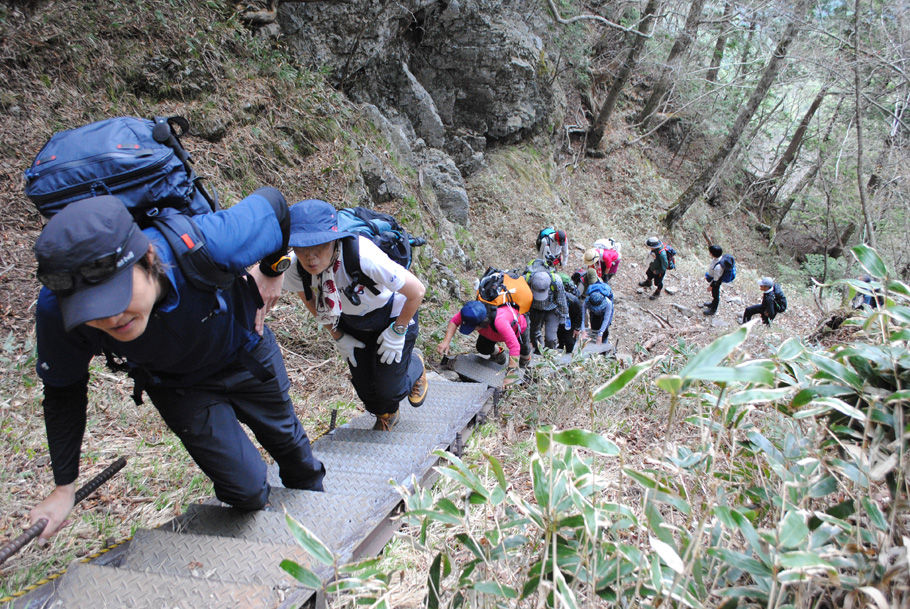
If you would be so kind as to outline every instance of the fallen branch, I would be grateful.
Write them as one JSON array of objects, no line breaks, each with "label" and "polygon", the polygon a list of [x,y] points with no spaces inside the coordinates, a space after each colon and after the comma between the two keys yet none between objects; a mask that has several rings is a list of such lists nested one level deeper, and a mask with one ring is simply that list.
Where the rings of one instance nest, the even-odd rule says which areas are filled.
[{"label": "fallen branch", "polygon": [[566,25],[582,20],[593,20],[612,28],[646,38],[651,38],[651,34],[644,34],[634,29],[626,27],[616,23],[612,22],[601,16],[588,14],[575,16],[567,19],[562,17],[557,9],[553,0],[548,0],[550,8],[555,18],[558,23]]},{"label": "fallen branch", "polygon": [[675,338],[680,336],[692,334],[704,331],[707,328],[704,326],[694,326],[692,327],[682,328],[670,333],[660,333],[653,336],[642,345],[643,350],[649,350],[660,342],[671,338]]},{"label": "fallen branch", "polygon": [[640,309],[654,318],[666,328],[673,328],[673,326],[668,319],[658,315],[647,309]]},{"label": "fallen branch", "polygon": [[667,339],[669,337],[665,334],[661,333],[653,336],[645,342],[641,347],[645,350],[649,350],[656,344]]}]

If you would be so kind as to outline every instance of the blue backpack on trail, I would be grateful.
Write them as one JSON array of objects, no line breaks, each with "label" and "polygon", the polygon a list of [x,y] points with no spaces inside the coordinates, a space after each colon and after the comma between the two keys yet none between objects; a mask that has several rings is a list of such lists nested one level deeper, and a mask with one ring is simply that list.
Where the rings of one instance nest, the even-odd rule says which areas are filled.
[{"label": "blue backpack on trail", "polygon": [[564,231],[558,231],[551,227],[548,227],[543,229],[539,232],[535,242],[536,249],[539,250],[544,239],[551,238],[555,241],[556,244],[561,245],[566,241],[566,235]]},{"label": "blue backpack on trail", "polygon": [[189,123],[182,117],[157,117],[151,120],[128,117],[115,117],[54,134],[37,155],[32,164],[25,172],[25,193],[34,203],[41,214],[49,218],[71,202],[95,196],[114,195],[122,201],[142,227],[147,227],[162,208],[174,208],[191,216],[218,210],[217,198],[205,191],[190,164],[191,158],[178,139],[188,131]]},{"label": "blue backpack on trail", "polygon": [[204,240],[188,216],[214,212],[220,209],[216,197],[205,191],[190,164],[191,158],[178,139],[189,130],[189,123],[182,117],[157,117],[151,120],[128,117],[115,117],[54,134],[36,156],[30,168],[25,171],[25,193],[44,217],[50,218],[70,203],[95,196],[113,195],[123,202],[141,228],[154,226],[163,234],[174,252],[182,272],[195,287],[213,293],[218,301],[218,310],[222,312],[227,308],[220,292],[231,285],[236,276],[219,268],[209,254]]},{"label": "blue backpack on trail", "polygon": [[663,244],[663,247],[659,250],[665,253],[668,265],[668,270],[672,270],[676,269],[675,258],[677,254],[676,250],[671,246],[667,244]]},{"label": "blue backpack on trail", "polygon": [[612,289],[608,283],[600,282],[588,286],[584,296],[589,297],[596,293],[601,294],[612,301],[614,298],[614,294]]},{"label": "blue backpack on trail", "polygon": [[[211,257],[204,238],[190,217],[220,210],[216,196],[205,190],[191,165],[190,155],[179,140],[190,128],[185,118],[175,117],[148,119],[129,117],[115,117],[54,134],[42,148],[25,174],[25,193],[44,217],[50,218],[69,204],[83,199],[105,195],[115,196],[125,205],[141,228],[155,227],[166,239],[185,278],[197,289],[211,294],[215,301],[210,315],[226,314],[227,305],[223,292],[231,287],[239,275],[219,267]],[[248,296],[257,308],[262,306],[261,295],[252,280],[248,286]],[[132,371],[105,349],[108,365],[111,369]],[[142,385],[138,381],[132,398],[141,404]],[[238,327],[250,340],[255,338],[254,331]]]},{"label": "blue backpack on trail", "polygon": [[730,283],[736,279],[736,265],[734,257],[729,254],[723,254],[720,260],[720,263],[723,268],[723,273],[720,279],[722,283]]},{"label": "blue backpack on trail", "polygon": [[606,309],[606,302],[608,298],[612,303],[613,297],[613,292],[611,287],[606,283],[596,283],[588,286],[585,294],[586,308],[596,314],[602,314]]},{"label": "blue backpack on trail", "polygon": [[[375,243],[393,261],[407,269],[412,265],[412,248],[421,246],[426,243],[425,239],[410,235],[393,216],[363,207],[342,208],[337,211],[338,230],[366,237]],[[359,297],[354,289],[359,284],[377,295],[380,291],[374,281],[363,273],[360,264],[359,239],[344,238],[341,245],[345,270],[352,280],[351,284],[346,290],[346,295],[353,304],[359,304]],[[303,281],[304,293],[307,300],[312,298],[310,274],[298,262],[297,269]]]}]

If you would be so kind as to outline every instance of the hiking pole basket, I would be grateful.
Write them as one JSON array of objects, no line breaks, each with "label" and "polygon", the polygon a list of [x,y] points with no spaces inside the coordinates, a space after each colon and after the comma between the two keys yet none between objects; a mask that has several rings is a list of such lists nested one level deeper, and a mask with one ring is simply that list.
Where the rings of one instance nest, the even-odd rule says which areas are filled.
[{"label": "hiking pole basket", "polygon": [[[8,558],[17,552],[29,542],[42,533],[48,523],[47,518],[41,518],[33,525],[27,529],[19,536],[0,548],[0,564],[4,563]],[[83,486],[77,490],[74,499],[74,506],[80,502],[97,489],[126,465],[126,458],[120,456],[117,460]]]}]

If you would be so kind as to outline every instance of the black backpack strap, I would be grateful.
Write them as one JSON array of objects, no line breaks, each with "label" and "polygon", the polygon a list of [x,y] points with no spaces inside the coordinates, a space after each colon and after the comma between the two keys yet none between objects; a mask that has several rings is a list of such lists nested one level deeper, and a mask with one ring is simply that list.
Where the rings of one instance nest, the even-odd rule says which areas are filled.
[{"label": "black backpack strap", "polygon": [[192,158],[180,141],[180,137],[189,132],[189,122],[183,117],[177,116],[153,118],[154,126],[152,132],[153,139],[158,143],[166,145],[172,149],[177,157],[184,165],[187,175],[191,181],[210,205],[213,212],[221,209],[217,199],[217,195],[210,194],[201,183],[201,179],[194,171],[191,166]]},{"label": "black backpack strap", "polygon": [[312,278],[310,273],[305,270],[299,260],[296,261],[296,268],[302,282],[305,300],[309,301],[313,299],[313,294],[311,286]]},{"label": "black backpack strap", "polygon": [[174,253],[176,261],[185,278],[197,289],[211,293],[217,298],[218,306],[213,315],[223,314],[228,309],[222,291],[232,285],[237,276],[234,272],[223,269],[213,260],[206,246],[205,240],[189,217],[179,213],[169,213],[154,218],[152,225],[162,233]]},{"label": "black backpack strap", "polygon": [[204,238],[190,218],[184,214],[172,213],[156,217],[152,223],[163,235],[174,253],[182,272],[195,288],[207,291],[221,290],[231,286],[238,274],[222,268],[211,257]]},{"label": "black backpack strap", "polygon": [[344,261],[345,270],[350,277],[352,282],[348,289],[351,292],[355,286],[361,285],[370,290],[374,295],[378,295],[381,291],[376,286],[376,282],[362,272],[360,262],[359,237],[355,235],[354,237],[342,239],[342,257]]}]

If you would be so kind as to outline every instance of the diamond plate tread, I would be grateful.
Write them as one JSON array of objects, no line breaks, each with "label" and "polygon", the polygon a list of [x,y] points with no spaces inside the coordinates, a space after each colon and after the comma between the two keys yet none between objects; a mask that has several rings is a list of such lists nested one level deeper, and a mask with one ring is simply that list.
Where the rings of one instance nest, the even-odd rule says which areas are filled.
[{"label": "diamond plate tread", "polygon": [[236,538],[281,545],[291,545],[295,543],[289,530],[283,512],[284,508],[307,528],[315,532],[326,545],[337,552],[343,552],[354,539],[362,539],[373,527],[378,520],[386,516],[399,501],[397,494],[367,498],[321,493],[308,493],[323,497],[323,501],[301,500],[299,493],[307,492],[273,488],[273,492],[284,490],[288,496],[270,500],[275,511],[244,512],[230,508],[207,505],[190,505],[185,514],[171,522],[172,530],[201,535],[211,535]]},{"label": "diamond plate tread", "polygon": [[[329,455],[322,455],[321,459],[326,468],[326,474],[323,483],[326,494],[340,493],[339,482],[353,481],[376,477],[384,482],[391,478],[401,480],[408,476],[413,468],[411,464],[392,462],[366,462],[362,460],[353,461],[343,454],[333,454]],[[269,484],[274,488],[283,488],[276,464],[268,465],[267,475]]]},{"label": "diamond plate tread", "polygon": [[[441,418],[428,416],[420,417],[412,417],[405,414],[401,416],[397,425],[389,432],[373,432],[377,434],[381,433],[386,436],[394,437],[398,434],[429,434],[441,437],[447,430],[441,428],[440,422],[446,420]],[[343,426],[339,427],[323,436],[317,441],[332,441],[339,430],[344,429],[353,429],[371,431],[376,418],[371,415],[354,418]]]},{"label": "diamond plate tread", "polygon": [[393,444],[417,447],[427,450],[427,447],[435,447],[441,442],[439,433],[403,433],[399,431],[397,426],[390,432],[376,432],[368,429],[356,428],[344,426],[336,429],[332,435],[327,438],[329,443],[342,442],[356,442],[389,445]]},{"label": "diamond plate tread", "polygon": [[237,584],[201,579],[185,578],[85,564],[74,563],[61,580],[56,592],[57,599],[67,609],[200,609],[270,609],[278,606],[280,599],[278,593],[267,586],[247,584]]},{"label": "diamond plate tread", "polygon": [[261,585],[283,588],[294,588],[298,585],[279,565],[282,560],[288,559],[312,569],[316,567],[317,573],[326,579],[331,576],[331,569],[316,564],[299,545],[275,545],[230,538],[176,533],[163,530],[140,529],[134,535],[120,568],[136,571],[153,572],[165,575]]},{"label": "diamond plate tread", "polygon": [[[390,492],[395,492],[393,487],[389,485],[389,480],[393,479],[397,483],[411,488],[407,483],[410,479],[411,472],[403,464],[396,467],[394,472],[392,468],[381,468],[376,464],[368,464],[358,469],[351,469],[340,456],[337,463],[328,463],[326,476],[323,480],[325,494],[362,496],[369,494],[375,494],[378,488],[386,489]],[[283,488],[279,479],[277,467],[270,466],[268,472],[268,478],[273,490],[277,488]],[[420,478],[420,472],[413,472]]]},{"label": "diamond plate tread", "polygon": [[[390,480],[394,480],[396,484],[402,485],[409,489],[413,490],[410,484],[411,472],[403,473],[392,476],[376,472],[367,473],[351,474],[347,472],[337,472],[334,476],[327,475],[324,483],[327,494],[362,496],[367,495],[386,495],[398,497],[398,492],[395,487],[390,484]],[[419,472],[413,472],[418,479],[422,477]]]},{"label": "diamond plate tread", "polygon": [[476,354],[461,354],[456,357],[453,364],[452,369],[462,377],[469,379],[478,383],[483,383],[489,386],[501,386],[505,376],[505,364],[497,364]]},{"label": "diamond plate tread", "polygon": [[352,462],[363,460],[369,462],[384,461],[394,461],[400,463],[407,463],[422,460],[427,451],[417,446],[390,444],[378,444],[362,442],[333,442],[329,441],[313,445],[313,452],[316,457],[321,459],[323,455],[327,457],[333,455],[343,454],[348,456]]}]

